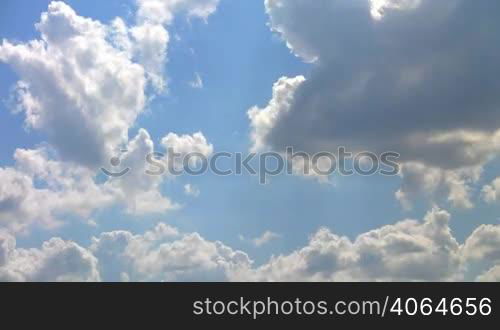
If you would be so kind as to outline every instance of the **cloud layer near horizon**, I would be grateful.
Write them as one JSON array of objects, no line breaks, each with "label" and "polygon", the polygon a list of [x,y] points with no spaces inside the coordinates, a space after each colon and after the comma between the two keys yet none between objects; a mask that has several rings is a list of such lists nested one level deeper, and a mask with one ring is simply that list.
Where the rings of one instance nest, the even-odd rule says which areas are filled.
[{"label": "cloud layer near horizon", "polygon": [[422,221],[408,219],[361,234],[354,240],[337,235],[327,228],[323,228],[313,235],[307,245],[287,255],[274,256],[265,264],[256,266],[246,253],[232,248],[220,242],[208,241],[197,233],[181,233],[176,228],[163,224],[141,235],[136,235],[128,231],[118,231],[103,233],[92,239],[92,243],[86,248],[75,243],[54,238],[35,249],[16,248],[16,239],[7,233],[0,233],[0,280],[7,281],[211,281],[450,281],[473,280],[493,281],[498,279],[500,263],[500,226],[484,225],[478,227],[461,245],[452,235],[449,225],[451,217],[447,211],[433,208]]}]

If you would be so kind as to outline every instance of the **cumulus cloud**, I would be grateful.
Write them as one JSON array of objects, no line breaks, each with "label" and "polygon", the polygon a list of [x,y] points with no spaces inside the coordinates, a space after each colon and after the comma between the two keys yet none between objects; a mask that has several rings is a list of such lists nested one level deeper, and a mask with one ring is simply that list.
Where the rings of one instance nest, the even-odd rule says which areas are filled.
[{"label": "cumulus cloud", "polygon": [[220,0],[137,0],[138,10],[138,14],[137,14],[139,22],[146,21],[159,24],[172,24],[175,13],[181,13],[185,14],[189,17],[197,17],[205,20],[216,11],[219,1]]},{"label": "cumulus cloud", "polygon": [[144,92],[146,81],[143,67],[135,63],[122,51],[109,41],[109,27],[97,21],[77,15],[73,9],[62,2],[52,2],[36,26],[41,35],[41,39],[17,44],[4,40],[0,45],[0,61],[9,64],[21,78],[16,89],[17,106],[25,113],[27,127],[44,132],[63,160],[73,162],[94,168],[102,164],[113,150],[128,141],[128,131],[144,108],[146,99]]},{"label": "cumulus cloud", "polygon": [[162,139],[161,144],[166,150],[170,149],[174,152],[180,154],[184,156],[191,153],[199,153],[199,154],[207,157],[211,155],[214,149],[212,144],[209,144],[203,133],[199,132],[192,135],[178,135],[174,133],[170,133]]},{"label": "cumulus cloud", "polygon": [[169,161],[172,163],[167,164],[168,168],[180,173],[187,166],[192,169],[196,169],[204,158],[206,159],[213,154],[214,150],[213,145],[209,143],[203,133],[199,132],[192,135],[178,135],[174,133],[170,133],[161,140],[161,144],[170,155]]},{"label": "cumulus cloud", "polygon": [[[129,131],[147,104],[148,81],[157,87],[163,84],[163,69],[169,37],[165,27],[170,24],[176,13],[205,19],[215,11],[218,1],[167,0],[149,1],[137,1],[136,26],[129,27],[121,18],[116,18],[108,25],[92,19],[80,16],[67,4],[57,1],[51,2],[36,25],[41,39],[17,44],[4,39],[0,44],[0,61],[10,65],[20,78],[14,88],[10,104],[15,113],[24,113],[26,128],[41,131],[46,134],[49,144],[34,150],[16,150],[14,167],[0,168],[0,177],[3,183],[0,189],[0,225],[12,232],[24,231],[33,223],[46,227],[58,226],[66,215],[76,215],[83,219],[91,217],[94,211],[116,204],[124,205],[127,213],[139,215],[164,212],[178,206],[160,193],[164,176],[146,176],[146,156],[154,151],[154,144],[146,130],[140,129],[136,137],[129,140]],[[120,179],[97,183],[96,170],[102,166],[109,168],[108,161],[122,149],[127,150],[120,157],[119,165],[130,167],[130,173]],[[170,135],[166,139],[179,138],[173,142],[176,148],[193,148],[198,151],[211,152],[212,148],[200,132],[191,137]]]},{"label": "cumulus cloud", "polygon": [[[15,163],[14,167],[0,168],[0,178],[2,182],[0,189],[0,226],[14,233],[25,231],[33,224],[46,228],[51,228],[62,224],[62,219],[66,216],[77,216],[83,220],[90,218],[95,211],[120,204],[128,214],[136,215],[157,214],[181,207],[162,194],[162,185],[168,177],[168,172],[160,175],[146,175],[150,167],[146,157],[155,151],[154,143],[146,130],[140,129],[136,137],[129,142],[125,152],[119,156],[119,169],[129,169],[125,176],[110,179],[99,184],[96,179],[96,172],[85,167],[55,159],[49,147],[32,150],[18,149],[14,155]],[[164,146],[182,155],[192,152],[198,152],[207,157],[213,152],[213,147],[201,133],[179,136],[172,133],[163,138]],[[181,162],[177,166],[184,166]]]},{"label": "cumulus cloud", "polygon": [[117,18],[107,25],[95,20],[79,16],[70,6],[58,1],[51,2],[36,27],[41,35],[40,39],[24,43],[13,43],[4,39],[0,44],[0,61],[9,64],[20,77],[12,99],[13,111],[25,113],[27,127],[44,132],[63,160],[73,162],[94,168],[103,164],[116,148],[122,147],[128,143],[128,131],[145,108],[147,100],[146,92],[148,79],[159,91],[164,88],[163,68],[166,60],[169,35],[165,27],[171,23],[176,13],[205,19],[216,10],[218,0],[208,1],[178,0],[137,0],[136,26],[128,27],[122,19]]},{"label": "cumulus cloud", "polygon": [[[253,133],[254,147],[266,146],[280,151],[289,146],[309,152],[336,151],[340,145],[353,151],[369,150],[378,153],[393,151],[401,153],[401,163],[419,163],[446,171],[481,166],[498,154],[500,137],[499,94],[500,80],[496,72],[500,65],[496,59],[500,53],[494,27],[499,24],[489,2],[460,0],[443,1],[421,0],[361,0],[357,1],[339,0],[266,0],[265,4],[272,30],[283,38],[293,53],[313,65],[312,71],[303,82],[301,78],[281,78],[274,90],[287,89],[286,98],[275,94],[267,107],[250,111]],[[450,198],[463,206],[470,207],[463,197],[454,194]],[[300,79],[300,86],[283,83]],[[466,180],[462,177],[452,181]]]},{"label": "cumulus cloud", "polygon": [[196,233],[183,234],[168,226],[160,224],[153,230],[142,235],[134,235],[129,232],[123,231],[104,233],[94,239],[90,249],[100,259],[101,272],[106,280],[120,280],[125,273],[127,278],[134,281],[226,281],[234,272],[250,267],[252,262],[246,254],[240,251],[236,251],[220,242],[214,242],[208,241]]},{"label": "cumulus cloud", "polygon": [[[327,228],[322,228],[311,237],[307,245],[286,255],[274,256],[266,263],[257,267],[246,253],[232,248],[218,241],[209,241],[197,233],[182,233],[177,229],[162,223],[151,230],[139,235],[126,231],[107,232],[93,238],[89,247],[83,248],[74,243],[55,238],[43,244],[41,249],[17,249],[14,237],[0,231],[0,279],[9,281],[44,280],[163,281],[451,281],[468,280],[497,281],[500,262],[500,226],[483,225],[478,228],[461,245],[453,236],[449,225],[451,218],[449,212],[436,208],[428,213],[422,221],[408,219],[361,234],[354,240],[336,234]],[[276,235],[269,233],[254,241],[263,242]]]},{"label": "cumulus cloud", "polygon": [[264,108],[254,107],[248,111],[248,116],[251,122],[252,132],[251,136],[253,143],[252,151],[255,152],[265,150],[267,146],[266,138],[275,126],[284,115],[289,112],[290,108],[293,104],[296,90],[304,83],[305,79],[302,75],[294,78],[282,77],[274,84],[272,98],[268,105]]},{"label": "cumulus cloud", "polygon": [[44,243],[40,249],[28,249],[16,248],[16,241],[14,237],[0,233],[0,281],[18,282],[21,281],[39,282],[68,281],[89,281],[93,282],[101,280],[98,269],[98,261],[89,251],[72,242],[64,241],[58,238],[54,238]]},{"label": "cumulus cloud", "polygon": [[164,69],[170,37],[167,27],[173,23],[176,14],[181,14],[185,15],[189,18],[199,18],[205,20],[216,11],[219,0],[136,0],[137,6],[136,25],[130,29],[130,36],[134,41],[135,46],[131,48],[131,52],[137,57],[139,62],[143,64],[150,79],[156,89],[161,91],[165,88]]},{"label": "cumulus cloud", "polygon": [[103,233],[93,238],[89,248],[84,248],[73,242],[64,241],[59,238],[54,238],[46,242],[38,249],[28,249],[16,248],[16,241],[13,236],[0,232],[0,281],[159,281],[227,281],[235,272],[251,267],[252,262],[246,254],[240,251],[234,250],[220,242],[208,241],[196,233],[180,233],[177,229],[160,223],[152,230],[140,235],[135,235],[127,231],[118,231]]},{"label": "cumulus cloud", "polygon": [[141,215],[151,213],[160,213],[179,207],[161,194],[161,185],[165,179],[165,175],[146,175],[148,169],[147,156],[155,152],[154,143],[146,130],[140,129],[136,137],[129,142],[126,152],[121,157],[120,162],[120,166],[131,169],[126,175],[115,179],[111,179],[107,184],[113,191],[126,207],[126,212],[135,215]]},{"label": "cumulus cloud", "polygon": [[50,150],[44,148],[33,150],[18,149],[14,156],[16,166],[9,168],[0,168],[0,179],[2,183],[0,190],[0,226],[12,232],[18,232],[25,231],[31,225],[35,224],[42,227],[54,227],[61,223],[60,218],[65,215],[76,215],[82,218],[89,217],[95,209],[107,207],[111,205],[115,199],[112,191],[105,185],[97,185],[93,178],[95,174],[87,168],[57,161],[50,158]]},{"label": "cumulus cloud", "polygon": [[256,280],[277,281],[371,281],[384,280],[401,281],[426,280],[430,281],[443,280],[455,280],[460,279],[461,271],[461,261],[459,253],[460,246],[452,235],[448,225],[450,216],[447,212],[436,209],[428,214],[423,222],[412,220],[406,220],[390,226],[386,226],[361,235],[352,241],[348,238],[336,235],[324,227],[312,236],[307,246],[288,255],[275,257],[268,263],[255,270],[252,275]]},{"label": "cumulus cloud", "polygon": [[402,178],[402,186],[395,194],[398,201],[400,201],[404,208],[408,209],[412,209],[412,201],[420,197],[427,198],[431,203],[440,199],[440,196],[447,196],[447,201],[456,207],[467,209],[474,207],[471,195],[474,184],[478,182],[482,173],[482,166],[469,167],[453,170],[446,170],[436,167],[427,166],[423,163],[409,162],[402,165],[400,175]]},{"label": "cumulus cloud", "polygon": [[474,231],[465,242],[463,249],[464,258],[469,261],[489,261],[494,264],[500,262],[500,226],[494,225],[482,225]]}]

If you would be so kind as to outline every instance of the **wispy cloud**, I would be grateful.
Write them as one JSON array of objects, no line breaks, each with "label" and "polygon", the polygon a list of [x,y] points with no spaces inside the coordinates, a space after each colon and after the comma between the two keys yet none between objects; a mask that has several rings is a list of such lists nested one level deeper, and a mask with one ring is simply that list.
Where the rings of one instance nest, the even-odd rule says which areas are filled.
[{"label": "wispy cloud", "polygon": [[245,242],[249,242],[255,246],[257,247],[261,247],[269,243],[274,240],[281,238],[281,235],[278,234],[270,231],[266,231],[260,236],[252,239],[248,239],[246,238],[242,235],[239,236],[240,240]]}]

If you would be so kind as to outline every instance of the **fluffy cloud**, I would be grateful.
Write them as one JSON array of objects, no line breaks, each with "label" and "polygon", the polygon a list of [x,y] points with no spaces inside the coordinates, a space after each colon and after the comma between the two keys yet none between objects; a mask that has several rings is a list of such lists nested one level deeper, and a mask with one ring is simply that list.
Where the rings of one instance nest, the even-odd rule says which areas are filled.
[{"label": "fluffy cloud", "polygon": [[159,281],[225,281],[232,277],[234,273],[251,267],[252,262],[246,254],[232,249],[220,242],[208,241],[196,233],[185,234],[167,225],[160,224],[152,230],[138,236],[126,231],[118,231],[103,233],[93,239],[89,248],[84,248],[75,243],[54,238],[44,243],[40,249],[28,249],[16,248],[16,241],[13,236],[0,232],[0,281]]},{"label": "fluffy cloud", "polygon": [[473,190],[473,185],[477,183],[482,173],[482,166],[469,167],[453,170],[446,170],[436,167],[427,166],[423,163],[409,162],[401,166],[402,187],[396,193],[396,197],[406,209],[411,209],[412,205],[412,201],[420,197],[428,198],[430,202],[439,200],[441,196],[447,196],[447,200],[455,207],[467,209],[474,207],[471,197],[471,190]]},{"label": "fluffy cloud", "polygon": [[67,242],[57,238],[54,238],[44,243],[40,249],[26,249],[16,248],[16,241],[14,237],[0,233],[0,281],[33,281],[37,282],[52,281],[97,281],[101,280],[97,265],[97,259],[87,250],[72,242]]},{"label": "fluffy cloud", "polygon": [[0,190],[0,226],[12,232],[25,231],[32,223],[44,227],[53,227],[60,224],[60,217],[66,215],[76,215],[82,218],[88,218],[95,209],[101,208],[111,205],[115,199],[113,192],[105,185],[97,185],[92,177],[96,174],[85,167],[57,161],[50,158],[50,150],[44,148],[33,150],[18,149],[15,154],[15,167],[9,168],[0,168],[0,179],[2,183]]},{"label": "fluffy cloud", "polygon": [[[148,80],[161,90],[163,83],[163,70],[169,38],[164,26],[170,24],[176,13],[205,19],[215,11],[218,1],[204,1],[178,0],[150,1],[142,0],[138,2],[135,26],[129,27],[119,17],[107,25],[92,19],[80,16],[69,6],[62,2],[52,1],[36,26],[41,35],[40,39],[24,43],[15,43],[5,40],[0,43],[0,61],[9,64],[21,78],[14,88],[11,103],[13,112],[24,112],[26,127],[44,132],[50,144],[35,150],[17,150],[13,168],[0,168],[0,177],[3,183],[0,189],[0,226],[12,232],[22,231],[34,223],[46,227],[58,226],[65,215],[87,218],[96,210],[119,203],[125,206],[126,212],[137,215],[165,212],[178,206],[160,193],[164,176],[146,176],[146,156],[154,151],[154,145],[147,131],[141,129],[135,138],[129,140],[129,131],[147,104]],[[120,156],[120,165],[132,169],[125,177],[97,183],[96,170],[101,166],[109,168],[108,162],[121,148],[127,151]],[[211,153],[213,149],[200,132],[192,136],[169,135],[166,139],[177,138],[175,147]]]},{"label": "fluffy cloud", "polygon": [[474,231],[464,244],[463,251],[464,258],[470,262],[473,261],[488,261],[494,264],[500,262],[500,226],[490,225],[482,225]]},{"label": "fluffy cloud", "polygon": [[266,139],[272,130],[282,117],[288,113],[294,101],[295,93],[298,88],[304,83],[305,79],[302,75],[294,78],[281,77],[274,85],[272,98],[268,105],[264,108],[254,107],[248,111],[248,116],[251,122],[253,147],[251,151],[256,152],[266,149]]},{"label": "fluffy cloud", "polygon": [[136,26],[128,27],[120,17],[108,25],[80,16],[65,3],[56,1],[50,3],[47,12],[43,13],[36,27],[41,35],[41,39],[17,44],[4,40],[0,45],[0,61],[9,64],[21,78],[16,86],[12,101],[13,111],[25,113],[27,127],[42,131],[48,136],[49,141],[57,150],[61,159],[94,168],[103,164],[116,149],[128,144],[128,131],[145,107],[147,99],[145,91],[149,79],[158,90],[164,89],[163,68],[166,60],[169,35],[165,27],[171,23],[176,13],[205,19],[216,10],[218,0],[208,1],[178,0],[137,0]]},{"label": "fluffy cloud", "polygon": [[133,140],[131,140],[126,151],[121,157],[120,166],[130,169],[129,173],[121,177],[109,180],[108,185],[123,203],[126,207],[126,211],[131,214],[138,215],[153,213],[161,213],[174,208],[179,207],[161,194],[161,185],[164,181],[166,175],[146,175],[148,169],[147,156],[155,152],[154,144],[150,136],[146,130],[141,129]]},{"label": "fluffy cloud", "polygon": [[[120,166],[129,168],[130,172],[124,176],[116,179],[111,179],[107,185],[124,204],[128,213],[138,215],[152,213],[161,213],[173,209],[180,207],[161,194],[161,186],[170,173],[167,171],[158,175],[149,175],[148,172],[156,172],[157,168],[150,164],[147,160],[148,155],[152,155],[155,151],[154,143],[146,130],[141,129],[133,140],[129,144],[127,150],[121,157]],[[161,140],[161,146],[168,152],[176,153],[178,157],[172,160],[175,164],[168,164],[168,160],[162,159],[156,159],[154,160],[160,162],[164,161],[162,169],[167,170],[172,168],[178,170],[180,174],[184,164],[183,159],[186,155],[195,153],[208,158],[213,153],[214,147],[210,144],[202,133],[199,132],[192,135],[184,135],[180,136],[174,133],[170,133]],[[193,157],[189,165],[195,167],[199,161],[199,157]],[[191,193],[196,193],[196,190],[192,190]]]},{"label": "fluffy cloud", "polygon": [[452,235],[448,225],[450,216],[447,212],[436,209],[428,214],[423,223],[412,220],[407,220],[360,235],[355,241],[336,235],[326,228],[319,230],[311,239],[307,246],[288,255],[275,257],[267,264],[255,270],[252,275],[255,280],[278,281],[341,281],[362,280],[374,281],[381,280],[402,281],[425,280],[431,281],[460,279],[461,269],[460,246]]},{"label": "fluffy cloud", "polygon": [[252,262],[245,253],[230,248],[219,242],[208,241],[196,233],[183,234],[172,228],[165,225],[158,225],[154,230],[141,235],[134,235],[126,231],[105,233],[94,239],[90,249],[99,259],[102,273],[106,280],[119,280],[124,277],[136,281],[227,281],[233,272],[250,267]]},{"label": "fluffy cloud", "polygon": [[72,8],[61,2],[52,2],[36,26],[41,35],[41,39],[19,44],[14,44],[5,40],[0,44],[0,60],[10,65],[21,78],[16,88],[17,106],[26,114],[26,125],[30,128],[43,131],[48,137],[49,141],[57,150],[61,159],[94,168],[104,163],[113,150],[128,141],[128,131],[144,108],[146,99],[144,91],[146,84],[144,68],[133,62],[125,53],[109,41],[110,28],[97,21],[77,15]]},{"label": "fluffy cloud", "polygon": [[178,174],[182,172],[186,165],[193,170],[195,170],[204,157],[206,159],[213,154],[214,148],[212,144],[210,144],[202,133],[199,132],[192,135],[178,135],[174,133],[170,133],[161,140],[161,144],[171,156],[168,161],[170,161],[170,164],[167,163],[168,168],[177,172]]},{"label": "fluffy cloud", "polygon": [[[496,72],[500,65],[496,59],[500,54],[500,49],[494,32],[499,24],[490,4],[484,1],[453,0],[449,1],[412,0],[321,0],[312,2],[304,0],[265,0],[272,30],[280,35],[294,54],[313,64],[313,70],[304,82],[302,77],[280,79],[274,90],[286,89],[286,98],[276,94],[265,109],[251,110],[254,146],[259,147],[265,145],[279,151],[291,145],[296,149],[312,152],[337,150],[337,146],[344,146],[353,151],[369,150],[378,153],[393,151],[400,153],[402,163],[417,163],[447,171],[481,166],[497,154],[500,146],[500,116],[498,110],[500,81]],[[466,207],[470,206],[463,197],[452,195],[451,198]],[[289,83],[295,79],[301,80],[300,87]],[[466,180],[462,177],[453,180]]]},{"label": "fluffy cloud", "polygon": [[436,208],[427,214],[423,221],[406,220],[361,234],[354,240],[337,235],[327,228],[323,228],[313,235],[307,245],[287,255],[274,256],[265,264],[255,267],[247,254],[227,246],[220,242],[207,240],[197,233],[182,233],[175,228],[161,223],[152,230],[140,235],[125,231],[103,233],[93,238],[89,248],[83,248],[74,243],[55,238],[43,244],[41,249],[17,249],[14,237],[0,232],[0,279],[11,281],[65,280],[144,281],[445,281],[468,280],[497,281],[500,262],[500,226],[484,225],[476,229],[466,240],[464,244],[459,244],[452,234],[449,225],[450,213]]},{"label": "fluffy cloud", "polygon": [[161,143],[164,148],[168,150],[172,150],[173,152],[184,156],[191,153],[197,153],[206,157],[210,156],[213,152],[213,145],[209,144],[202,132],[198,132],[192,135],[182,135],[180,136],[174,133],[170,133],[162,139]]},{"label": "fluffy cloud", "polygon": [[[82,219],[88,219],[97,210],[116,205],[122,205],[127,213],[134,215],[159,214],[180,207],[161,193],[162,185],[168,176],[168,172],[157,175],[146,175],[150,167],[146,157],[155,151],[154,143],[146,130],[140,129],[136,137],[128,143],[126,151],[119,158],[119,171],[128,168],[129,172],[118,178],[110,178],[101,184],[96,181],[96,173],[86,167],[56,160],[50,147],[28,150],[18,149],[15,154],[15,167],[0,168],[0,179],[2,183],[0,190],[0,228],[4,228],[13,233],[25,231],[32,225],[48,228],[60,225],[64,216],[76,216]],[[192,152],[198,152],[208,157],[213,151],[213,147],[200,132],[195,134],[179,136],[175,134],[169,134],[163,140],[165,146],[182,155]],[[114,169],[108,166],[108,170]],[[182,166],[182,162],[177,165]]]},{"label": "fluffy cloud", "polygon": [[190,18],[200,18],[205,20],[216,11],[219,0],[136,0],[138,8],[136,17],[137,25],[131,28],[129,32],[131,40],[134,40],[134,46],[129,48],[131,52],[145,68],[148,76],[156,89],[160,91],[165,88],[165,82],[163,68],[167,55],[168,46],[170,39],[170,35],[166,27],[172,24],[176,14],[183,14]]},{"label": "fluffy cloud", "polygon": [[183,13],[190,17],[196,17],[206,19],[216,11],[219,0],[137,0],[138,8],[138,19],[140,22],[147,21],[159,24],[171,24],[176,13]]}]

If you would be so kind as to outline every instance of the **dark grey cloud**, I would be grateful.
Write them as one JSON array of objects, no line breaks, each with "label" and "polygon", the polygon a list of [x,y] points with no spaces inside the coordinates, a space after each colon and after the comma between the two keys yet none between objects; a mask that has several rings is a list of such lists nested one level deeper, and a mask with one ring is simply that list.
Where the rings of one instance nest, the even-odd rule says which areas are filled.
[{"label": "dark grey cloud", "polygon": [[280,34],[294,53],[307,60],[315,60],[313,70],[304,82],[295,90],[293,101],[263,138],[267,144],[279,150],[289,145],[306,151],[335,150],[341,145],[356,149],[366,149],[377,152],[394,151],[400,152],[404,161],[416,161],[441,168],[452,169],[481,164],[498,150],[498,139],[494,136],[500,127],[500,44],[498,40],[500,3],[486,0],[473,1],[461,0],[433,1],[429,0],[415,1],[391,1],[393,8],[385,8],[382,17],[374,17],[370,0],[327,0],[317,1],[293,0],[267,0],[266,5],[273,30]]}]

